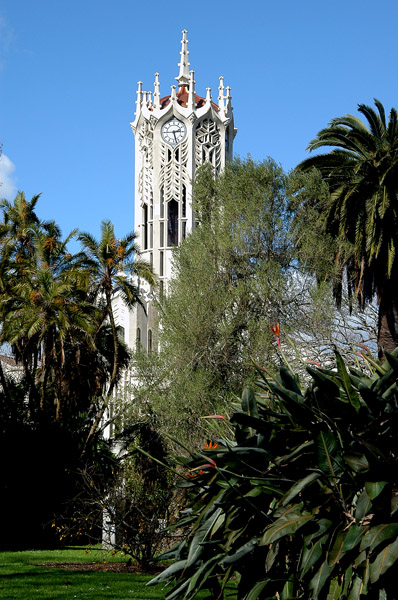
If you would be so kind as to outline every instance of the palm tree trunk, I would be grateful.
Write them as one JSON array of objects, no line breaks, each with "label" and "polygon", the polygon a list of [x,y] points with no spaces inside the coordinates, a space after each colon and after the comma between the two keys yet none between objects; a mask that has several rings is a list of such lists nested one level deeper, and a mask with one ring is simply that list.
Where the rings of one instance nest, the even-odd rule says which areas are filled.
[{"label": "palm tree trunk", "polygon": [[393,282],[389,282],[382,290],[378,290],[378,302],[379,306],[378,319],[378,355],[381,360],[383,357],[383,349],[390,353],[398,346],[398,286],[396,289]]},{"label": "palm tree trunk", "polygon": [[103,400],[88,434],[82,449],[81,456],[85,455],[87,449],[99,427],[109,403],[112,399],[112,394],[115,386],[118,367],[118,344],[117,331],[113,313],[111,298],[111,294],[107,291],[105,292],[107,303],[107,312],[109,317],[112,333],[114,348],[112,371],[108,389],[105,395],[105,399]]}]

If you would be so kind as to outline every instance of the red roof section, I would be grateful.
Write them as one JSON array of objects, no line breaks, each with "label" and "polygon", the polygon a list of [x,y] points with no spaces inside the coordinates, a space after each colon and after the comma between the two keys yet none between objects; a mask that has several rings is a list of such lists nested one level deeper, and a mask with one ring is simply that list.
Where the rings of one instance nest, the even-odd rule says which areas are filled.
[{"label": "red roof section", "polygon": [[[186,108],[188,101],[188,89],[186,85],[181,85],[177,93],[176,92],[177,100],[178,104]],[[206,103],[206,99],[196,94],[195,95],[195,105],[196,109],[201,108]],[[161,109],[165,108],[170,102],[171,95],[169,95],[160,99]],[[217,111],[220,109],[214,102],[211,102],[213,109]]]}]

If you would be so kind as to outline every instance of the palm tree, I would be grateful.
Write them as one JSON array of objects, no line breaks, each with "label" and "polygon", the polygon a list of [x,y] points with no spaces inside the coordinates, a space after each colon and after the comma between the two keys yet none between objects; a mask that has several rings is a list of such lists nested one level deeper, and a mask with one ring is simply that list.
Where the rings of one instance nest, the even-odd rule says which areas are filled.
[{"label": "palm tree", "polygon": [[95,308],[86,299],[88,284],[88,272],[84,269],[83,254],[72,255],[67,252],[67,244],[76,233],[72,232],[63,242],[60,238],[61,234],[55,223],[48,223],[45,231],[36,225],[31,229],[29,236],[31,248],[28,255],[9,263],[10,272],[14,274],[8,295],[3,301],[2,311],[3,323],[1,336],[14,346],[16,355],[22,362],[30,390],[30,413],[32,418],[37,409],[34,403],[40,393],[40,409],[43,410],[49,388],[56,407],[56,420],[60,420],[62,403],[67,401],[62,392],[64,376],[65,354],[65,342],[79,338],[94,346],[93,335],[95,331]]},{"label": "palm tree", "polygon": [[[90,233],[80,233],[79,238],[87,255],[90,266],[92,291],[99,305],[104,299],[104,306],[103,315],[99,325],[99,330],[108,321],[111,327],[113,342],[113,364],[108,388],[105,397],[109,398],[117,382],[119,367],[119,348],[120,342],[112,303],[115,293],[118,292],[127,306],[131,308],[137,303],[142,305],[139,287],[127,275],[135,275],[145,280],[152,286],[155,282],[155,277],[151,265],[139,257],[140,251],[136,242],[136,233],[130,233],[120,239],[116,238],[113,224],[108,220],[101,222],[101,237],[98,242]],[[85,447],[94,434],[102,418],[106,408],[106,399],[92,425]]]},{"label": "palm tree", "polygon": [[378,321],[378,346],[380,355],[383,348],[390,352],[398,345],[398,126],[397,111],[392,107],[387,122],[383,105],[375,98],[376,110],[363,104],[358,105],[358,111],[367,119],[367,124],[357,117],[349,115],[333,119],[327,128],[321,130],[308,146],[310,151],[327,146],[333,148],[330,152],[312,157],[299,164],[297,169],[307,171],[314,168],[319,170],[323,179],[329,186],[330,196],[322,208],[326,211],[326,230],[337,242],[337,247],[350,246],[349,253],[337,250],[335,259],[341,265],[339,291],[345,273],[348,280],[349,291],[353,293],[362,308],[376,296],[379,308]]}]

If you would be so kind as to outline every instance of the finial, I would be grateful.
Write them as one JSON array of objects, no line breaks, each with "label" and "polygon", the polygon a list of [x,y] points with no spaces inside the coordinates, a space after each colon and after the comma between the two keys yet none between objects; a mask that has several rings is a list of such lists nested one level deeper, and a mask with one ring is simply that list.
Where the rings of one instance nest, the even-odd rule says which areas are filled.
[{"label": "finial", "polygon": [[187,45],[188,45],[188,41],[186,35],[188,31],[184,29],[182,32],[183,36],[181,41],[180,62],[178,63],[179,69],[179,76],[175,78],[178,82],[179,86],[185,85],[189,85],[189,68],[190,64],[188,58],[189,53]]},{"label": "finial", "polygon": [[137,93],[136,108],[136,114],[138,114],[140,112],[143,100],[143,95],[142,86],[143,82],[139,80],[138,85]]},{"label": "finial", "polygon": [[206,102],[211,102],[211,89],[212,88],[208,87],[206,89]]},{"label": "finial", "polygon": [[176,87],[177,86],[173,85],[171,87],[171,100],[172,102],[176,102],[177,100],[176,91]]},{"label": "finial", "polygon": [[154,91],[153,98],[153,105],[154,109],[160,109],[160,91],[159,76],[159,72],[155,73]]},{"label": "finial", "polygon": [[189,90],[188,95],[188,101],[187,106],[192,112],[195,108],[195,87],[194,72],[192,69],[190,72]]},{"label": "finial", "polygon": [[227,89],[226,100],[225,112],[227,113],[231,111],[232,109],[231,101],[232,97],[230,91],[231,93],[231,87],[229,86],[227,86],[226,91]]},{"label": "finial", "polygon": [[218,99],[219,110],[222,111],[224,110],[224,86],[223,79],[224,79],[221,75],[219,78],[220,82],[219,89],[218,87],[219,92]]}]

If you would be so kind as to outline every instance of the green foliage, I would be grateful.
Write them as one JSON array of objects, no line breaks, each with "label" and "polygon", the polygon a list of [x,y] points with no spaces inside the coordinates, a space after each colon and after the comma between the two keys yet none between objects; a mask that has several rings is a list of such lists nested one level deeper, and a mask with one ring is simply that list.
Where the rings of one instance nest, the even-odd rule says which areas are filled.
[{"label": "green foliage", "polygon": [[173,564],[150,583],[175,580],[166,598],[195,598],[200,590],[207,590],[208,598],[225,598],[225,585],[232,579],[237,582],[237,599],[248,600],[279,598],[331,599],[378,598],[396,598],[395,564],[398,559],[397,493],[398,489],[396,439],[398,420],[398,351],[386,355],[384,363],[374,363],[374,373],[369,376],[358,370],[348,370],[338,354],[336,371],[308,368],[312,383],[301,389],[297,376],[284,367],[277,378],[269,379],[259,367],[258,393],[245,389],[240,406],[230,420],[235,426],[234,439],[220,437],[208,444],[202,452],[182,461],[186,475],[181,485],[192,494],[192,503],[183,520],[191,524],[192,530],[186,539],[166,555],[174,559]]},{"label": "green foliage", "polygon": [[291,214],[289,210],[288,177],[271,158],[257,163],[250,158],[237,160],[227,165],[224,173],[215,180],[209,164],[200,169],[194,185],[193,207],[201,222],[173,254],[173,278],[169,283],[168,294],[159,302],[160,338],[160,356],[146,358],[138,353],[134,358],[134,367],[138,375],[134,388],[135,407],[143,407],[168,434],[184,438],[191,447],[204,435],[200,415],[223,411],[240,391],[244,382],[252,378],[251,359],[258,360],[267,365],[279,364],[275,341],[269,324],[283,319],[284,330],[299,332],[303,340],[319,338],[318,347],[327,345],[324,340],[329,339],[334,315],[330,289],[325,286],[317,288],[315,280],[298,275],[295,251],[289,237]]},{"label": "green foliage", "polygon": [[327,276],[336,275],[334,290],[337,301],[341,303],[343,278],[347,278],[349,296],[354,296],[361,307],[372,301],[376,294],[379,306],[379,330],[378,334],[379,350],[383,348],[392,351],[398,343],[396,324],[398,320],[398,301],[395,283],[398,270],[397,252],[398,242],[396,223],[398,219],[397,205],[398,189],[398,138],[397,111],[392,107],[387,121],[384,106],[375,98],[376,109],[362,104],[358,106],[358,111],[365,117],[367,124],[351,114],[333,119],[327,127],[321,130],[308,146],[309,151],[327,147],[332,149],[329,153],[316,155],[302,162],[297,168],[306,171],[316,168],[329,189],[330,194],[309,194],[304,205],[306,214],[319,208],[323,215],[316,221],[322,233],[334,239],[332,250],[339,271],[332,270]]},{"label": "green foliage", "polygon": [[166,448],[158,433],[146,422],[142,420],[137,422],[116,438],[115,442],[119,452],[118,456],[113,456],[111,461],[81,470],[79,492],[73,503],[73,515],[55,520],[56,529],[63,539],[78,539],[82,537],[95,544],[102,527],[102,538],[107,547],[130,556],[145,570],[152,567],[155,555],[172,543],[172,536],[166,527],[175,521],[182,495],[173,493],[175,473],[160,464],[166,460]]},{"label": "green foliage", "polygon": [[2,466],[0,489],[4,510],[8,515],[1,542],[3,546],[20,546],[24,541],[31,546],[43,543],[55,543],[53,532],[48,526],[52,519],[76,493],[76,470],[109,460],[109,451],[101,441],[100,423],[107,401],[129,359],[129,352],[117,334],[111,304],[111,296],[117,285],[121,295],[125,294],[131,306],[137,298],[137,290],[120,274],[123,267],[130,272],[137,272],[153,281],[152,269],[138,257],[133,233],[117,241],[111,222],[103,222],[101,241],[97,243],[89,234],[82,234],[81,239],[90,255],[83,252],[69,253],[67,245],[78,234],[76,229],[63,240],[58,226],[52,221],[43,223],[35,213],[38,195],[29,202],[21,191],[12,203],[4,200],[0,204],[2,215],[0,226],[0,347],[8,355],[0,360],[0,413],[1,431],[0,448],[7,459]]}]

